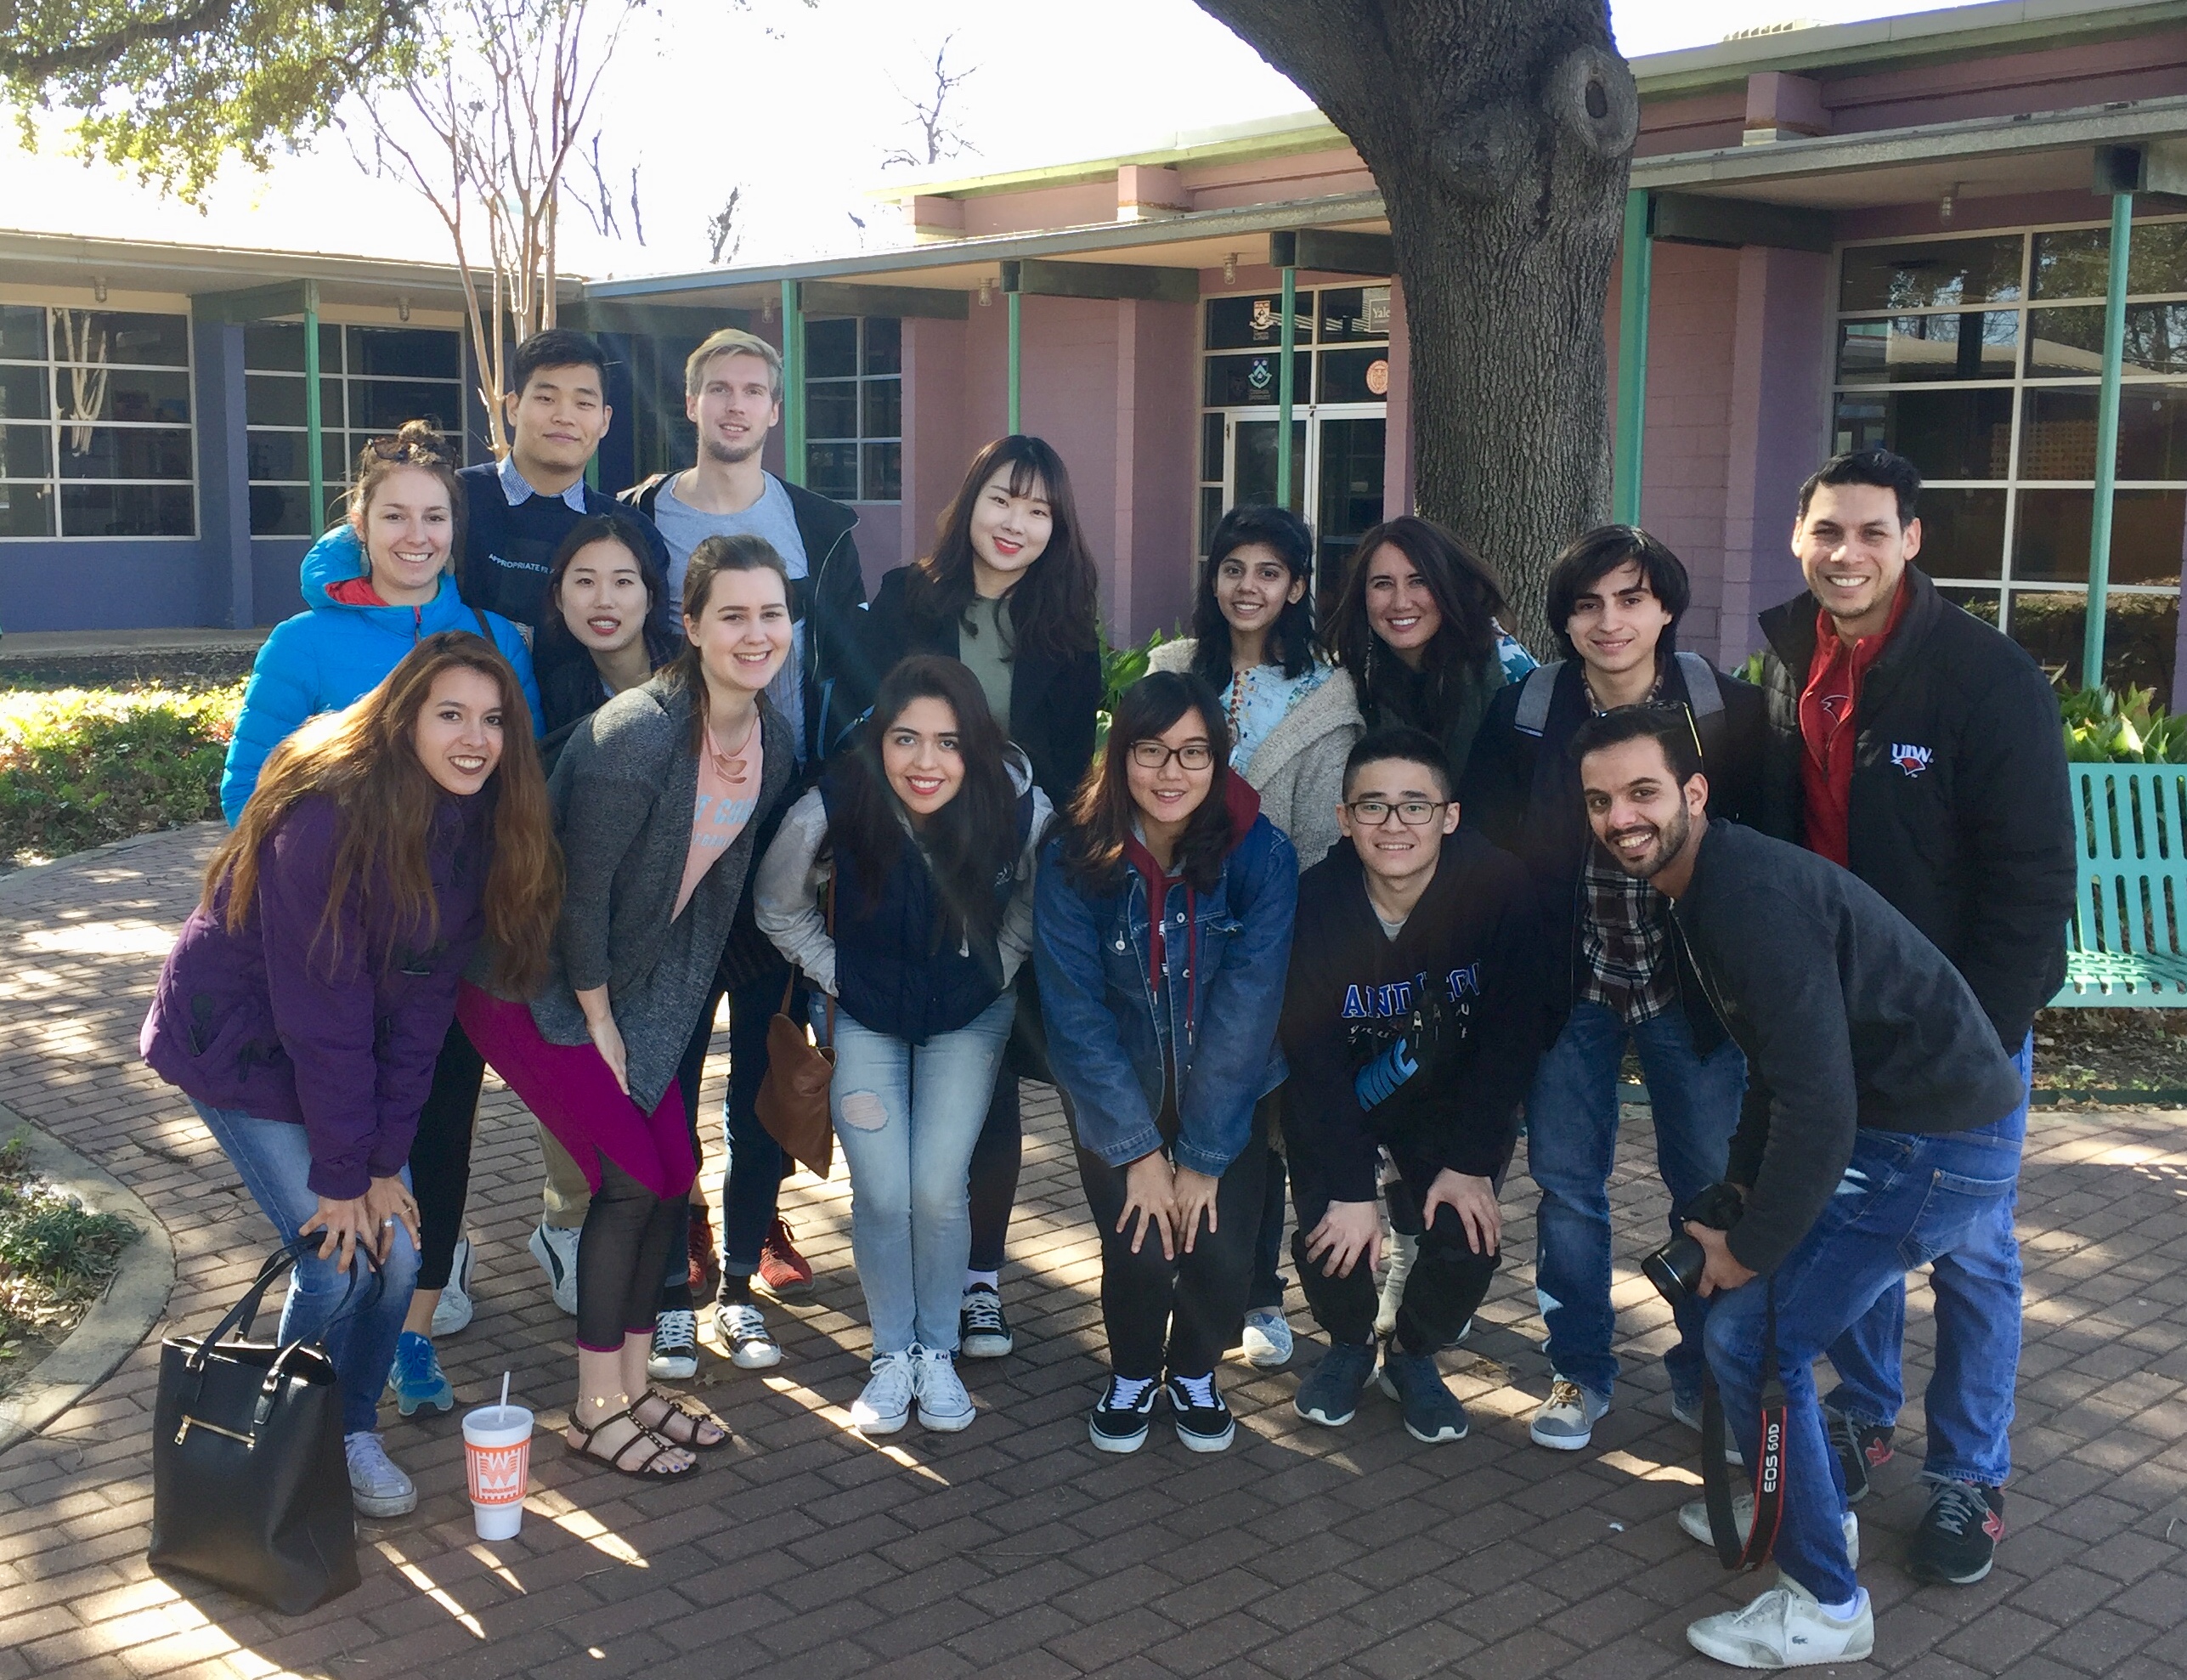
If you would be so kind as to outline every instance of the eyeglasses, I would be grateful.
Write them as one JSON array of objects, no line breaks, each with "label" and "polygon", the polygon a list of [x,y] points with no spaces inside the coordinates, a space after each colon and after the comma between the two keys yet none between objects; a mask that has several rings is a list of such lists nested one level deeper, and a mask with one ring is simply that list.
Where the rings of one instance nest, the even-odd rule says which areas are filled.
[{"label": "eyeglasses", "polygon": [[1416,828],[1427,825],[1439,812],[1446,808],[1449,801],[1408,801],[1396,804],[1370,800],[1347,803],[1345,806],[1357,823],[1370,828],[1384,826],[1393,812],[1404,826]]},{"label": "eyeglasses", "polygon": [[1187,772],[1208,769],[1212,762],[1212,751],[1209,745],[1202,742],[1190,743],[1173,749],[1158,740],[1146,739],[1131,743],[1130,751],[1133,762],[1141,768],[1157,771],[1165,767],[1173,758]]}]

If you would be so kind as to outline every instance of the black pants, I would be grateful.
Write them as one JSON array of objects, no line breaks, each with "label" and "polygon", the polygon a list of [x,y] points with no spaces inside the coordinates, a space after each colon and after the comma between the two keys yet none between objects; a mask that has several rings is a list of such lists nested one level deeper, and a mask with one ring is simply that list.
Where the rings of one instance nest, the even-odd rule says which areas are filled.
[{"label": "black pants", "polygon": [[409,1160],[420,1216],[420,1259],[416,1288],[434,1291],[445,1288],[450,1279],[455,1248],[461,1236],[466,1198],[476,1116],[485,1063],[458,1022],[451,1022],[434,1068],[431,1087],[421,1113]]},{"label": "black pants", "polygon": [[1263,1197],[1254,1249],[1252,1274],[1246,1304],[1247,1311],[1281,1309],[1286,1283],[1280,1271],[1287,1184],[1286,1161],[1283,1154],[1271,1146],[1268,1151]]},{"label": "black pants", "polygon": [[598,1352],[620,1349],[627,1332],[652,1334],[662,1293],[662,1281],[671,1243],[687,1219],[688,1199],[658,1197],[600,1153],[600,1185],[591,1199],[580,1239],[577,1270],[578,1342],[580,1348]]},{"label": "black pants", "polygon": [[[1434,1225],[1421,1230],[1418,1213],[1436,1172],[1407,1152],[1393,1151],[1400,1178],[1387,1188],[1393,1225],[1420,1230],[1420,1247],[1400,1302],[1393,1340],[1407,1353],[1431,1354],[1452,1343],[1485,1298],[1500,1255],[1476,1253],[1458,1214],[1447,1205],[1437,1208]],[[1358,1345],[1372,1342],[1378,1301],[1376,1279],[1369,1266],[1356,1263],[1348,1276],[1331,1276],[1306,1254],[1306,1236],[1320,1222],[1331,1198],[1314,1152],[1292,1143],[1288,1158],[1297,1225],[1291,1251],[1310,1311],[1332,1340]]]},{"label": "black pants", "polygon": [[1031,963],[1023,964],[1014,983],[1018,1002],[1013,1028],[983,1126],[975,1145],[968,1171],[971,1242],[967,1269],[976,1271],[998,1271],[1004,1262],[1007,1235],[1022,1165],[1022,1117],[1018,1080],[1022,1078],[1053,1083],[1053,1076],[1047,1061],[1044,1029]]},{"label": "black pants", "polygon": [[1077,1157],[1092,1217],[1099,1230],[1103,1260],[1101,1300],[1114,1374],[1135,1378],[1207,1375],[1240,1335],[1259,1229],[1268,1156],[1266,1141],[1274,1102],[1265,1098],[1255,1112],[1252,1134],[1218,1183],[1214,1232],[1201,1226],[1192,1252],[1166,1259],[1158,1231],[1147,1234],[1133,1254],[1129,1235],[1116,1230],[1126,1202],[1126,1172],[1082,1147]]}]

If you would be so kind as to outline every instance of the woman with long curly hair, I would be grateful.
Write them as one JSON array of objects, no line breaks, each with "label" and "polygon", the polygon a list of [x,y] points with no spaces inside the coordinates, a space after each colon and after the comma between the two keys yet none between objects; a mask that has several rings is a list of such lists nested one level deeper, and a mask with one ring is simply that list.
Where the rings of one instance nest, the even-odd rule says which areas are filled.
[{"label": "woman with long curly hair", "polygon": [[[282,1240],[299,1253],[281,1322],[283,1342],[325,1335],[342,1383],[348,1467],[358,1511],[384,1517],[415,1508],[415,1487],[387,1456],[375,1420],[417,1274],[420,1222],[407,1158],[465,970],[483,943],[498,983],[523,988],[545,970],[562,880],[543,778],[517,674],[490,643],[471,633],[429,635],[380,683],[348,709],[312,720],[273,749],[234,830],[212,857],[203,894],[165,964],[140,1042],[146,1062],[189,1097]],[[350,1273],[368,1262],[381,1273],[376,1292]],[[340,1310],[353,1284],[365,1291],[355,1312]]]}]

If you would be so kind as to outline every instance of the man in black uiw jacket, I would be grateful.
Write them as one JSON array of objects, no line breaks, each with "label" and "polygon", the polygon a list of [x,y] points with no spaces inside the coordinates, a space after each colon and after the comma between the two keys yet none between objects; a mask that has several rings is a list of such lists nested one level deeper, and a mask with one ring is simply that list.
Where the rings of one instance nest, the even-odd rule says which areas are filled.
[{"label": "man in black uiw jacket", "polygon": [[[1913,562],[1920,551],[1919,475],[1907,461],[1884,450],[1837,455],[1803,485],[1793,541],[1810,591],[1760,618],[1769,644],[1764,670],[1772,740],[1773,832],[1790,833],[1872,885],[1938,947],[1965,978],[2026,1083],[2033,1017],[2060,986],[2076,875],[2063,743],[2055,696],[2032,659],[2002,634],[1946,600]],[[2010,1198],[1998,1208],[1986,1240],[1938,1259],[1933,1267],[1938,1372],[1925,1394],[1930,1503],[1907,1553],[1907,1569],[1919,1578],[1963,1584],[1986,1575],[1999,1536],[2020,1333],[2020,1270]],[[1841,1383],[1825,1400],[1851,1498],[1866,1492],[1868,1468],[1886,1460],[1902,1393],[1903,1284],[1828,1350]]]}]

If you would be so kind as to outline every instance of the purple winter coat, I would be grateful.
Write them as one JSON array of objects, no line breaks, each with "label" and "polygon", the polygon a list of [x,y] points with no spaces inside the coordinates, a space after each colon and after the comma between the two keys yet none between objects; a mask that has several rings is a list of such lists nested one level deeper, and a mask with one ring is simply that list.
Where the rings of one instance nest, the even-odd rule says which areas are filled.
[{"label": "purple winter coat", "polygon": [[420,928],[396,928],[390,913],[363,924],[353,895],[340,914],[341,961],[331,969],[322,921],[341,826],[333,801],[316,796],[300,802],[262,848],[257,903],[242,933],[230,935],[219,920],[228,894],[224,885],[213,911],[194,909],[166,963],[140,1038],[140,1052],[152,1069],[200,1103],[306,1127],[313,1162],[307,1183],[314,1194],[337,1200],[363,1196],[370,1178],[393,1176],[405,1164],[441,1046],[453,1017],[456,984],[483,934],[482,897],[489,865],[491,800],[485,794],[444,800],[430,844],[430,870],[439,919],[434,942],[420,948]]}]

